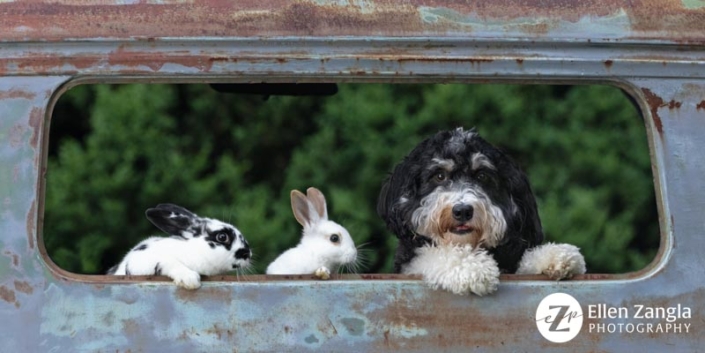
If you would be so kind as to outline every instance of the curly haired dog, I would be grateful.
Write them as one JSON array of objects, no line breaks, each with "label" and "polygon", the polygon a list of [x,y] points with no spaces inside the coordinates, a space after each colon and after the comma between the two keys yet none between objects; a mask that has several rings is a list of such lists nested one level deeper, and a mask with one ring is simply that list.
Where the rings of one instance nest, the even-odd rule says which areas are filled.
[{"label": "curly haired dog", "polygon": [[395,168],[382,187],[378,200],[377,211],[388,227],[399,239],[394,265],[395,272],[423,275],[424,280],[434,288],[440,288],[460,294],[471,292],[480,295],[488,294],[496,290],[500,273],[543,274],[557,280],[585,272],[585,262],[577,247],[566,244],[543,244],[543,233],[535,199],[525,174],[507,155],[480,137],[474,130],[458,129],[440,132],[418,144]]}]

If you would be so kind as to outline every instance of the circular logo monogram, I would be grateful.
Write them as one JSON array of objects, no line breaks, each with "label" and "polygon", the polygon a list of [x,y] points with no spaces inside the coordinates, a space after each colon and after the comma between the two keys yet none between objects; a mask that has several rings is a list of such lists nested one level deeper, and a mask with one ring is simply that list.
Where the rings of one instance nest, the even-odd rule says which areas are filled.
[{"label": "circular logo monogram", "polygon": [[539,303],[536,312],[536,321],[537,327],[542,336],[551,342],[562,343],[570,341],[580,332],[583,322],[583,314],[581,306],[575,298],[565,293],[555,293],[547,296]]}]

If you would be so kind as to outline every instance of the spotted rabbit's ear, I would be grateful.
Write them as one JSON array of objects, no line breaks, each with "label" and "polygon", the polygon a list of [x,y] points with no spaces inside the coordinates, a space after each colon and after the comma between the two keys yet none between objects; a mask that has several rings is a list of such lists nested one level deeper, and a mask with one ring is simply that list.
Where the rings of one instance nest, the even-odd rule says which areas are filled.
[{"label": "spotted rabbit's ear", "polygon": [[148,220],[158,228],[168,234],[186,237],[193,237],[195,228],[191,227],[198,222],[198,216],[186,209],[177,205],[171,204],[160,204],[153,208],[147,209],[145,213]]},{"label": "spotted rabbit's ear", "polygon": [[326,201],[324,196],[322,192],[316,188],[311,187],[307,189],[307,195],[308,201],[310,205],[316,212],[320,220],[328,220]]}]

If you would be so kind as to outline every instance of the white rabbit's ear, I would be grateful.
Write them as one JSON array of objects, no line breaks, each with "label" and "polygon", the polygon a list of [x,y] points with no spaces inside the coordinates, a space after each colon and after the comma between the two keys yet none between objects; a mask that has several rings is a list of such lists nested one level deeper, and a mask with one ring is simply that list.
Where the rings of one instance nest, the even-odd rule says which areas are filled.
[{"label": "white rabbit's ear", "polygon": [[308,200],[305,195],[297,190],[292,190],[290,194],[291,200],[291,204],[292,210],[296,219],[302,226],[307,227],[312,224],[312,210],[310,209]]},{"label": "white rabbit's ear", "polygon": [[172,204],[160,204],[153,208],[147,209],[145,213],[149,221],[157,227],[168,234],[173,235],[181,235],[183,231],[187,231],[194,221],[197,216],[193,213],[182,207]]},{"label": "white rabbit's ear", "polygon": [[316,188],[312,187],[307,189],[307,195],[309,202],[314,210],[317,214],[320,219],[324,220],[328,220],[327,213],[326,201],[322,192]]}]

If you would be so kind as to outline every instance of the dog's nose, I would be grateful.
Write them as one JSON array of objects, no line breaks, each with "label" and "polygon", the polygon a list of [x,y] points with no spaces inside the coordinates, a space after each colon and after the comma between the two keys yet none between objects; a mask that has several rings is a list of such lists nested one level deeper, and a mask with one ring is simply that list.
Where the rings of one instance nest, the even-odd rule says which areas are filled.
[{"label": "dog's nose", "polygon": [[248,246],[244,248],[238,249],[235,253],[235,258],[238,259],[248,260],[251,256],[251,251]]},{"label": "dog's nose", "polygon": [[466,204],[455,204],[452,209],[452,214],[454,219],[460,222],[465,222],[470,220],[473,216],[473,206]]}]

